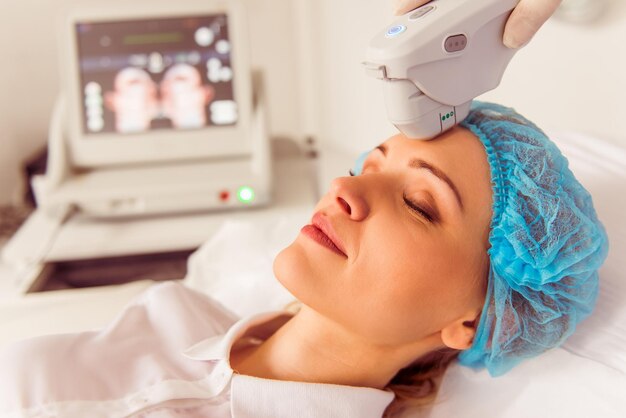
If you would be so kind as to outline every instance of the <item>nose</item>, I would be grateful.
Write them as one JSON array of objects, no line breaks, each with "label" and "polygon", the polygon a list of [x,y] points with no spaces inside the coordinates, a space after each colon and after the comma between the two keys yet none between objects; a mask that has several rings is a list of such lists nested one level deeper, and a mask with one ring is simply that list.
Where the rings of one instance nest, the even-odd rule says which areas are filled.
[{"label": "nose", "polygon": [[329,194],[339,208],[353,220],[358,221],[364,220],[369,215],[370,207],[364,195],[364,185],[359,183],[359,177],[340,177],[334,179],[331,183]]}]

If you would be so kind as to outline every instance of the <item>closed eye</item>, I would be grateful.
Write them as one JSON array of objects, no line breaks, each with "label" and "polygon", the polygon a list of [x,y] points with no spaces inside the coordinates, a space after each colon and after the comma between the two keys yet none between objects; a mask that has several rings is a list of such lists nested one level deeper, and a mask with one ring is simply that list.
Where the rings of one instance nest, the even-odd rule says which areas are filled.
[{"label": "closed eye", "polygon": [[416,203],[407,198],[404,194],[403,198],[405,205],[415,212],[419,215],[425,218],[428,222],[433,223],[436,221],[436,220],[432,214],[420,206]]},{"label": "closed eye", "polygon": [[[433,215],[427,210],[423,208],[418,204],[412,201],[403,194],[403,199],[406,206],[411,210],[426,219],[428,222],[433,223],[437,221]],[[350,176],[356,176],[356,175],[351,168],[348,172]]]}]

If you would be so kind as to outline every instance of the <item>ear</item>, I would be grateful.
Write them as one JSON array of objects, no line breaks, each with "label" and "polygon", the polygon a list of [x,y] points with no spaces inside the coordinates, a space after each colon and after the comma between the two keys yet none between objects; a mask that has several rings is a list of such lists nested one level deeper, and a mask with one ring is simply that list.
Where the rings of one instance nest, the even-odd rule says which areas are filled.
[{"label": "ear", "polygon": [[473,313],[474,314],[466,315],[451,323],[441,330],[441,340],[446,346],[453,349],[464,350],[470,348],[471,346],[476,332],[477,314]]}]

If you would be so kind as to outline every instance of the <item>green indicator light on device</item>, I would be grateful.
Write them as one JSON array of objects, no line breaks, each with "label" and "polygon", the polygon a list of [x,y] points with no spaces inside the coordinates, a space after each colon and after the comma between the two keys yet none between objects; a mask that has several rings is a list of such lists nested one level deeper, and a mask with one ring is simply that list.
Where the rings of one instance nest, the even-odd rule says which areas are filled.
[{"label": "green indicator light on device", "polygon": [[239,200],[243,203],[249,203],[253,201],[255,197],[255,195],[254,191],[251,187],[245,186],[243,186],[238,189],[237,195]]}]

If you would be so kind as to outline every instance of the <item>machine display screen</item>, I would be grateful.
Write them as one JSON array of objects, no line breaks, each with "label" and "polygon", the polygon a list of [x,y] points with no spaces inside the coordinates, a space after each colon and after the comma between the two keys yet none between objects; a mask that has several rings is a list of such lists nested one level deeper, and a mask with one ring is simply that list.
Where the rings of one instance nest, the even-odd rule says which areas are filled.
[{"label": "machine display screen", "polygon": [[232,126],[238,123],[238,110],[233,89],[233,70],[231,62],[231,41],[228,35],[227,17],[224,13],[206,16],[107,22],[80,22],[76,26],[84,134],[109,133],[134,133],[166,129],[190,130],[214,126]]}]

